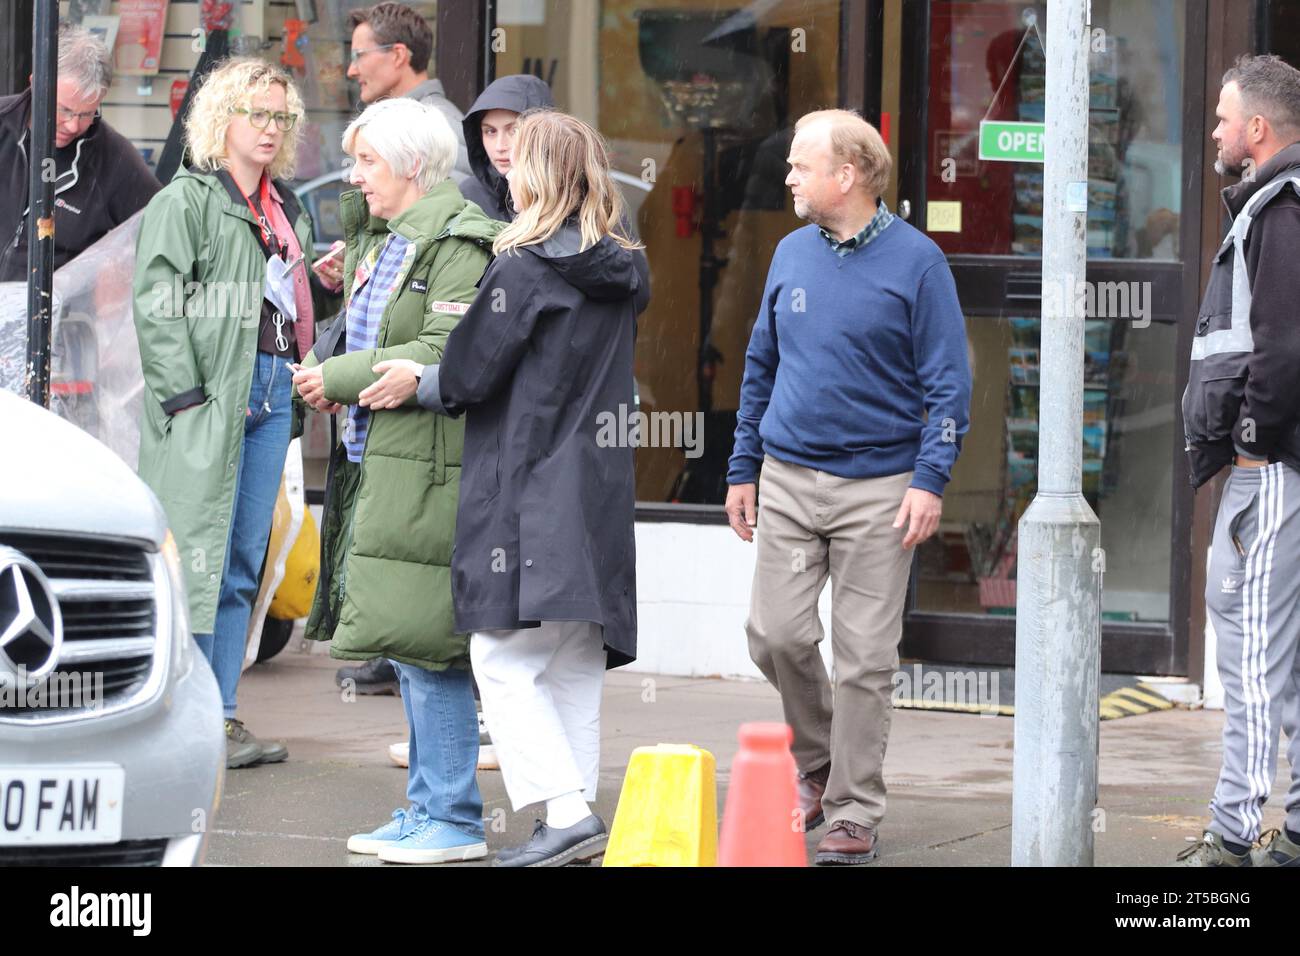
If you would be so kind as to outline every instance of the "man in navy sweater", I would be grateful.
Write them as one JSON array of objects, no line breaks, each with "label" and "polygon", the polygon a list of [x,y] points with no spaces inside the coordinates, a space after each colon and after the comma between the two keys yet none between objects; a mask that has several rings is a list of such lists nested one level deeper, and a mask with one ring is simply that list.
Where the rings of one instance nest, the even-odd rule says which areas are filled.
[{"label": "man in navy sweater", "polygon": [[[850,110],[824,110],[800,118],[788,158],[795,213],[811,223],[786,236],[776,248],[746,358],[725,509],[733,530],[744,541],[759,540],[747,632],[752,659],[781,694],[786,719],[793,729],[800,805],[805,829],[831,821],[815,857],[819,864],[866,864],[878,855],[877,829],[885,810],[883,763],[892,713],[891,695],[912,549],[937,531],[943,494],[967,427],[971,385],[963,317],[945,256],[928,237],[891,214],[881,199],[892,161],[876,129]],[[835,696],[817,648],[824,636],[817,611],[818,598],[829,577],[833,582],[832,630]],[[756,480],[761,476],[763,507],[756,519]]]}]

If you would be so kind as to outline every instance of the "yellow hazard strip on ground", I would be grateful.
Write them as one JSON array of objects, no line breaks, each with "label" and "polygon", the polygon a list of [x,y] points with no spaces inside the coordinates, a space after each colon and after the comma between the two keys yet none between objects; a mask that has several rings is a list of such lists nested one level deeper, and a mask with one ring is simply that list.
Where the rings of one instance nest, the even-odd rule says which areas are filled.
[{"label": "yellow hazard strip on ground", "polygon": [[1124,688],[1116,692],[1123,695],[1129,699],[1146,704],[1157,710],[1173,709],[1173,703],[1157,693],[1148,689],[1146,685],[1139,684],[1136,688]]},{"label": "yellow hazard strip on ground", "polygon": [[1121,688],[1101,698],[1100,705],[1100,719],[1114,719],[1125,716],[1143,714],[1172,709],[1175,705],[1142,683],[1135,687]]}]

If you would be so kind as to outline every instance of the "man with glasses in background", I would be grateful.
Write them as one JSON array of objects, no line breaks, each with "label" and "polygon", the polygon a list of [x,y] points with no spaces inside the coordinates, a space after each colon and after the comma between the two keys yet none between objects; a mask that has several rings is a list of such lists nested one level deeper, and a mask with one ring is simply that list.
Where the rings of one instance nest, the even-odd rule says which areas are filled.
[{"label": "man with glasses in background", "polygon": [[433,49],[433,35],[425,19],[414,9],[399,2],[383,2],[372,6],[351,11],[348,24],[352,27],[351,61],[346,75],[359,83],[361,101],[367,105],[388,97],[409,97],[436,108],[444,114],[458,139],[458,151],[451,177],[458,185],[472,174],[464,140],[462,112],[447,98],[440,80],[429,76],[428,69]]},{"label": "man with glasses in background", "polygon": [[[54,266],[58,268],[143,208],[161,187],[135,147],[101,118],[100,107],[112,80],[111,55],[100,39],[81,26],[61,27],[58,40],[54,166],[55,211]],[[28,160],[31,152],[32,89],[0,100],[0,281],[25,281],[27,273]]]}]

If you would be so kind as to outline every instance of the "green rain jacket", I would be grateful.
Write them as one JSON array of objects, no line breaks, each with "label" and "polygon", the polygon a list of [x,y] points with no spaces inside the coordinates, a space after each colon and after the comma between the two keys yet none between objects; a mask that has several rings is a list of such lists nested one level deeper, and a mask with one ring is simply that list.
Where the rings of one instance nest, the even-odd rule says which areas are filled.
[{"label": "green rain jacket", "polygon": [[[183,169],[146,205],[140,226],[133,283],[134,311],[144,382],[138,473],[160,499],[179,550],[188,597],[191,632],[212,633],[245,430],[246,409],[255,363],[267,258],[254,232],[253,217],[246,204],[236,202],[217,176]],[[303,251],[312,250],[312,223],[287,184],[274,184]],[[317,317],[322,316],[323,301],[317,301]]]},{"label": "green rain jacket", "polygon": [[[457,508],[464,424],[422,409],[413,395],[400,409],[372,410],[359,471],[348,467],[342,442],[332,452],[321,544],[321,572],[305,635],[312,640],[332,640],[331,655],[340,659],[363,660],[380,656],[434,670],[468,665],[467,635],[454,632],[450,566]],[[359,264],[371,269],[390,231],[410,241],[383,315],[375,349],[342,352],[345,333],[323,367],[325,398],[344,405],[355,404],[361,391],[379,379],[371,367],[385,359],[411,359],[423,365],[439,363],[448,335],[477,292],[477,284],[491,258],[490,245],[504,224],[491,220],[478,206],[463,199],[454,182],[444,181],[391,221],[370,217],[360,191],[344,193],[339,202],[346,243],[344,301],[350,301]],[[344,488],[339,472],[353,475]],[[319,364],[315,352],[303,364]]]}]

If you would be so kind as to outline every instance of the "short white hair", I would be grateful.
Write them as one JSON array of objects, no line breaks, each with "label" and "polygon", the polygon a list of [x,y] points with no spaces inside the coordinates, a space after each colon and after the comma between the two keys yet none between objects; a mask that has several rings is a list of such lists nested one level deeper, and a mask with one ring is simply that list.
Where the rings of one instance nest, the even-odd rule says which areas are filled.
[{"label": "short white hair", "polygon": [[370,106],[348,125],[343,135],[342,146],[346,153],[355,156],[356,136],[364,131],[365,139],[398,177],[414,177],[420,192],[427,193],[449,177],[457,156],[458,140],[441,110],[406,97],[382,100]]},{"label": "short white hair", "polygon": [[88,29],[80,25],[65,25],[60,27],[58,34],[57,79],[72,81],[78,94],[89,99],[103,98],[110,86],[112,81],[112,63],[111,54],[102,40]]}]

